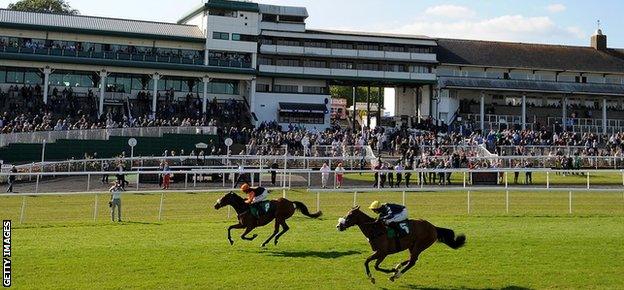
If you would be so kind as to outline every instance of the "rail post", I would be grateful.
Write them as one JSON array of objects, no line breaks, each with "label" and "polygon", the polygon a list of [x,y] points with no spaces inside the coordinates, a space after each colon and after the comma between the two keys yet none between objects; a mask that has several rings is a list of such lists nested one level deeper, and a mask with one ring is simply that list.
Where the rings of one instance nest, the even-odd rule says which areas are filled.
[{"label": "rail post", "polygon": [[587,188],[589,191],[590,187],[590,171],[587,171]]},{"label": "rail post", "polygon": [[87,191],[90,191],[90,185],[91,175],[89,174],[87,174]]},{"label": "rail post", "polygon": [[506,190],[506,212],[508,215],[509,211],[509,190]]},{"label": "rail post", "polygon": [[466,173],[464,170],[463,175],[463,187],[466,188]]},{"label": "rail post", "polygon": [[136,188],[137,192],[139,190],[140,182],[140,173],[137,172],[136,177],[137,178],[136,181]]},{"label": "rail post", "polygon": [[572,191],[569,191],[569,214],[572,214]]},{"label": "rail post", "polygon": [[405,206],[406,204],[406,191],[403,191],[402,194],[402,205]]},{"label": "rail post", "polygon": [[26,196],[23,196],[22,200],[22,204],[20,214],[20,224],[22,224],[24,220],[25,211],[26,203]]},{"label": "rail post", "polygon": [[162,219],[163,202],[164,200],[164,191],[162,191],[161,194],[159,210],[158,219],[160,222]]},{"label": "rail post", "polygon": [[357,205],[357,191],[354,191],[353,202],[353,207],[356,207]]},{"label": "rail post", "polygon": [[546,188],[548,189],[550,188],[550,184],[549,173],[547,170],[546,175]]},{"label": "rail post", "polygon": [[316,200],[317,206],[317,212],[320,211],[320,192],[317,192],[317,202]]},{"label": "rail post", "polygon": [[96,191],[95,197],[94,206],[93,221],[96,222],[97,220],[98,204],[98,194]]},{"label": "rail post", "polygon": [[286,197],[286,191],[285,187],[282,191],[282,195],[285,200]]},{"label": "rail post", "polygon": [[469,189],[467,192],[467,211],[469,215],[471,211],[470,204],[470,195],[471,191]]},{"label": "rail post", "polygon": [[184,185],[185,187],[183,188],[188,189],[188,173],[185,173],[185,180]]}]

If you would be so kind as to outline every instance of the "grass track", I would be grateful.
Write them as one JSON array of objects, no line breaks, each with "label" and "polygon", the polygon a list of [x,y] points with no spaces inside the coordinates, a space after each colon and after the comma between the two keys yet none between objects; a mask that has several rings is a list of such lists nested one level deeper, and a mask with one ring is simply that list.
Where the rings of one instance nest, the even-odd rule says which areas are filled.
[{"label": "grass track", "polygon": [[[379,283],[371,286],[364,275],[363,261],[371,253],[367,242],[356,227],[340,234],[334,227],[337,218],[345,214],[353,202],[353,194],[326,194],[321,197],[321,208],[325,214],[321,221],[304,218],[298,214],[290,221],[291,231],[282,238],[279,245],[260,250],[261,241],[270,234],[271,228],[258,229],[259,238],[252,242],[239,241],[240,232],[235,232],[235,245],[230,247],[226,240],[226,227],[234,221],[228,220],[226,210],[216,211],[211,207],[218,196],[213,194],[166,194],[164,201],[163,221],[157,221],[160,195],[124,196],[123,203],[126,222],[120,224],[108,222],[107,196],[100,195],[97,221],[93,221],[94,196],[28,197],[24,224],[17,224],[22,200],[18,198],[0,197],[0,217],[14,219],[13,243],[14,285],[15,289],[36,289],[149,288],[257,289],[276,288],[301,289],[374,289],[381,287],[405,289],[477,289],[514,287],[538,289],[551,288],[576,289],[622,289],[621,275],[624,271],[624,195],[615,193],[586,192],[574,194],[574,215],[568,215],[568,193],[552,192],[511,192],[509,214],[505,213],[504,193],[473,192],[471,198],[472,214],[466,214],[466,192],[445,192],[408,194],[407,201],[412,217],[422,217],[439,226],[448,227],[467,234],[468,242],[465,248],[455,251],[438,244],[424,252],[415,268],[395,283],[388,282],[382,273],[373,272]],[[367,193],[358,195],[358,204],[365,205],[375,199],[401,203],[401,193]],[[313,211],[316,207],[316,195],[301,191],[290,191],[287,198],[305,202]],[[389,257],[384,263],[388,268],[407,257],[405,253]]]}]

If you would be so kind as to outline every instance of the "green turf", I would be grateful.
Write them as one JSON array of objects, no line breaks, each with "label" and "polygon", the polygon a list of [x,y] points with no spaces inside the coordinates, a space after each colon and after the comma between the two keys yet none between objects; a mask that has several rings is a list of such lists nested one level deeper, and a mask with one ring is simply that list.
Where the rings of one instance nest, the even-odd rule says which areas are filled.
[{"label": "green turf", "polygon": [[[99,196],[97,218],[93,221],[95,196],[27,197],[23,224],[18,224],[23,199],[16,197],[0,197],[0,217],[14,219],[13,246],[13,281],[15,289],[117,289],[122,288],[283,289],[377,289],[381,287],[405,289],[474,289],[515,287],[539,289],[550,288],[577,289],[621,289],[624,270],[624,196],[620,193],[583,192],[573,195],[573,214],[568,214],[568,193],[551,191],[524,193],[511,191],[509,213],[505,213],[505,193],[471,192],[471,214],[467,214],[467,196],[465,192],[430,192],[407,194],[406,201],[412,217],[423,217],[438,226],[447,227],[466,234],[469,240],[464,248],[455,251],[439,243],[424,252],[415,268],[395,283],[388,282],[382,273],[373,272],[379,284],[372,286],[364,275],[363,262],[370,252],[367,242],[356,227],[341,233],[335,230],[336,219],[346,213],[353,203],[353,194],[321,194],[320,205],[325,214],[321,220],[312,220],[297,214],[289,223],[292,229],[280,241],[278,246],[270,245],[266,250],[258,247],[273,228],[258,229],[259,238],[251,243],[239,240],[240,232],[235,232],[235,245],[230,247],[226,239],[226,227],[235,221],[227,218],[227,210],[216,211],[211,207],[218,196],[214,194],[165,194],[163,201],[162,221],[158,221],[160,194],[124,196],[123,204],[126,223],[109,223],[106,194]],[[401,202],[403,195],[395,193],[366,193],[357,195],[357,204],[366,205],[374,200]],[[290,191],[287,198],[305,202],[312,210],[316,210],[316,195],[299,191]],[[406,252],[388,258],[383,264],[389,267],[406,258]]]}]

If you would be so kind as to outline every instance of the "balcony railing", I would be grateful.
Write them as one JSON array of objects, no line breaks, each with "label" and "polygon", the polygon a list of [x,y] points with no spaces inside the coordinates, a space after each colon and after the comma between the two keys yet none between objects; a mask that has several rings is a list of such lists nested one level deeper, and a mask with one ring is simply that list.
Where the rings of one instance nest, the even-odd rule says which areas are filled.
[{"label": "balcony railing", "polygon": [[64,49],[48,48],[39,49],[23,47],[5,46],[0,46],[0,52],[14,53],[55,56],[70,57],[113,60],[130,61],[147,62],[170,63],[192,65],[204,65],[204,61],[203,57],[198,57],[194,58],[181,56],[164,56],[145,53],[106,52],[82,51]]},{"label": "balcony railing", "polygon": [[54,131],[28,132],[18,133],[0,134],[0,147],[8,146],[10,144],[22,144],[26,143],[35,144],[40,144],[44,142],[53,143],[60,139],[73,140],[108,140],[110,136],[131,137],[161,137],[165,134],[192,134],[215,135],[217,132],[217,128],[213,126],[196,127],[144,127],[122,128],[100,129],[78,130]]},{"label": "balcony railing", "polygon": [[226,60],[213,58],[209,58],[209,66],[229,67],[240,68],[251,68],[251,62],[234,60]]}]

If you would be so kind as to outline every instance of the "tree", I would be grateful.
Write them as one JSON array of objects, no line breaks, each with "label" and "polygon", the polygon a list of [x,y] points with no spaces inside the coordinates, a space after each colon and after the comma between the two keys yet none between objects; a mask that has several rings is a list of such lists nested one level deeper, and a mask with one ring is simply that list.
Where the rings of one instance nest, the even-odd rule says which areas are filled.
[{"label": "tree", "polygon": [[79,14],[78,10],[72,8],[66,0],[20,0],[16,2],[9,4],[8,7],[9,10],[22,11],[29,12],[52,13],[75,15]]}]

